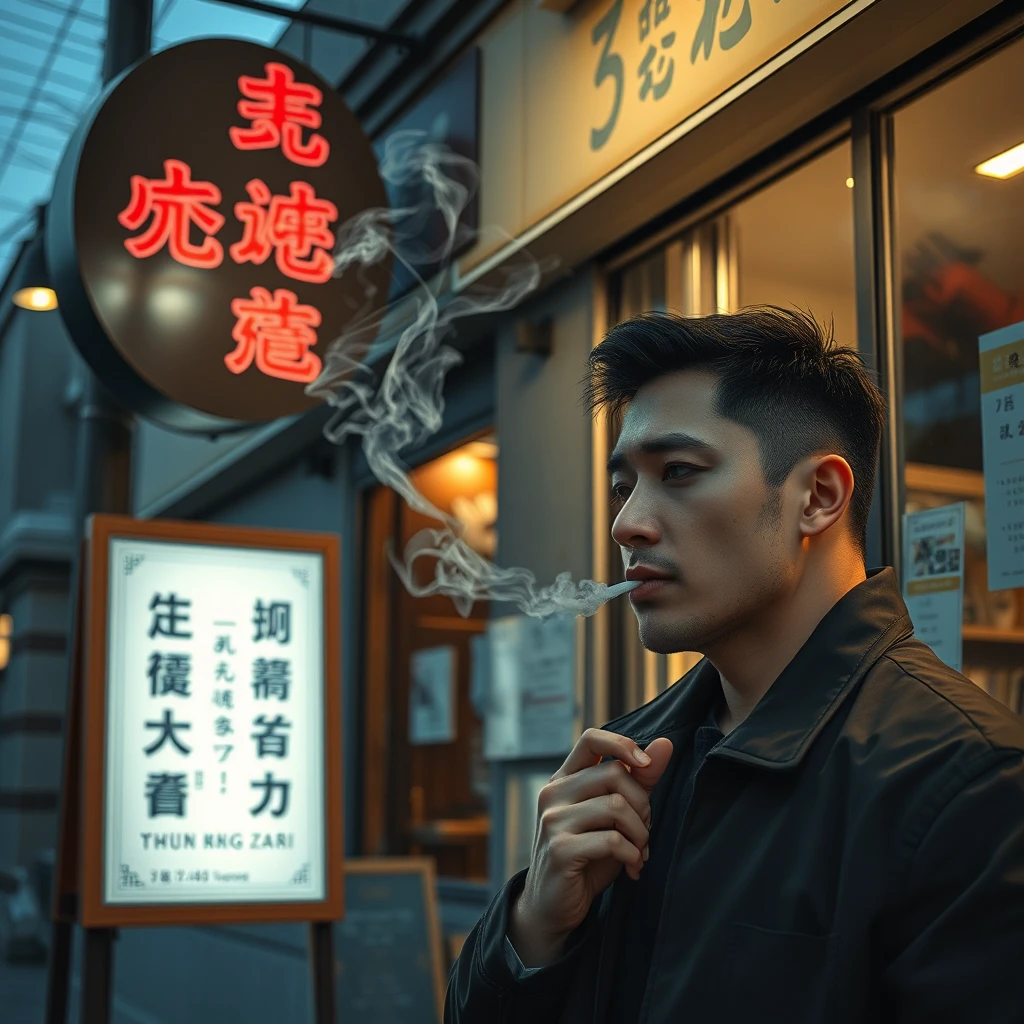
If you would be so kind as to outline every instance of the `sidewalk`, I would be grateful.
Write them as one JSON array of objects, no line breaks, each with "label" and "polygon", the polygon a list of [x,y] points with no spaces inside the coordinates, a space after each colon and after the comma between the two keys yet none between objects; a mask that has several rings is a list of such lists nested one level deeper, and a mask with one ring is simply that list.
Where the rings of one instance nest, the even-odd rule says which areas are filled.
[{"label": "sidewalk", "polygon": [[11,964],[0,961],[0,1018],[6,1024],[42,1024],[44,1014],[47,970],[45,964]]}]

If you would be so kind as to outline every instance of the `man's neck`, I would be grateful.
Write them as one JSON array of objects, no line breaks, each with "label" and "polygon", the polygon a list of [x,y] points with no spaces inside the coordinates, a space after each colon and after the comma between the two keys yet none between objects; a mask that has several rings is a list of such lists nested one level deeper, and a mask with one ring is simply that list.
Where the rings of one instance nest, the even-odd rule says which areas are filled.
[{"label": "man's neck", "polygon": [[863,564],[858,557],[838,573],[832,565],[829,572],[805,571],[789,600],[779,602],[754,623],[732,635],[714,650],[706,652],[708,659],[720,673],[724,702],[717,711],[718,725],[727,735],[744,720],[807,641],[823,618],[841,598],[867,578]]}]

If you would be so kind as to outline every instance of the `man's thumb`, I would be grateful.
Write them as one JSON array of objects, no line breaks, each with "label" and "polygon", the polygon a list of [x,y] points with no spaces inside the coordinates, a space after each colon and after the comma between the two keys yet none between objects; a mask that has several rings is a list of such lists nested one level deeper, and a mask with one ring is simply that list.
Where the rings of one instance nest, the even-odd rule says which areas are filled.
[{"label": "man's thumb", "polygon": [[649,793],[661,778],[669,763],[673,752],[673,745],[671,741],[663,736],[652,741],[646,748],[645,751],[651,759],[651,764],[643,767],[636,766],[631,769],[631,774]]}]

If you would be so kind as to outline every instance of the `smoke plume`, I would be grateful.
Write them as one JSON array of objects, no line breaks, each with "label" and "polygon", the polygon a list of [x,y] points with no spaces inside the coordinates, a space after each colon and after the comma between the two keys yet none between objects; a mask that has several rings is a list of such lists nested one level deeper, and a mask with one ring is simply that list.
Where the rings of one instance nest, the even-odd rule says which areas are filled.
[{"label": "smoke plume", "polygon": [[[338,445],[351,435],[360,436],[366,459],[377,480],[395,490],[410,507],[437,521],[439,528],[422,530],[410,540],[401,559],[391,548],[387,556],[412,595],[442,594],[451,597],[460,614],[468,616],[476,600],[510,601],[524,614],[540,617],[557,613],[590,616],[604,603],[634,585],[609,586],[590,580],[574,582],[568,572],[559,573],[552,584],[539,587],[533,574],[524,568],[501,568],[477,553],[462,539],[463,525],[457,518],[436,507],[415,488],[400,458],[401,451],[417,448],[440,428],[444,406],[443,385],[448,371],[463,360],[460,354],[441,340],[455,321],[463,317],[512,309],[539,286],[542,267],[527,253],[521,253],[514,264],[506,266],[499,286],[453,296],[442,288],[453,252],[462,241],[460,217],[474,193],[478,179],[476,165],[416,131],[393,134],[386,145],[380,171],[392,194],[404,198],[392,208],[370,209],[359,214],[338,229],[334,274],[358,273],[390,255],[414,280],[414,290],[397,307],[409,319],[380,378],[365,362],[382,322],[396,310],[386,309],[356,317],[325,354],[322,372],[307,390],[336,409],[324,435]],[[423,244],[424,226],[439,216],[445,226],[440,243],[432,249]],[[435,562],[433,578],[426,584],[416,582],[413,565],[422,558]],[[367,283],[367,308],[374,298]]]}]

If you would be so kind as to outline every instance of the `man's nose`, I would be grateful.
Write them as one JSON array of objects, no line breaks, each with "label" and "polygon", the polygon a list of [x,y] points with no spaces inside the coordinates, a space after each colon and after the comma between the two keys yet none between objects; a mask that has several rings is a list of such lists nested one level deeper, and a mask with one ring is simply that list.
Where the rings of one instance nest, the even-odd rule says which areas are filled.
[{"label": "man's nose", "polygon": [[654,514],[648,503],[643,500],[643,496],[634,491],[620,510],[613,523],[611,533],[613,540],[622,548],[645,547],[655,544],[660,540],[660,527]]}]

